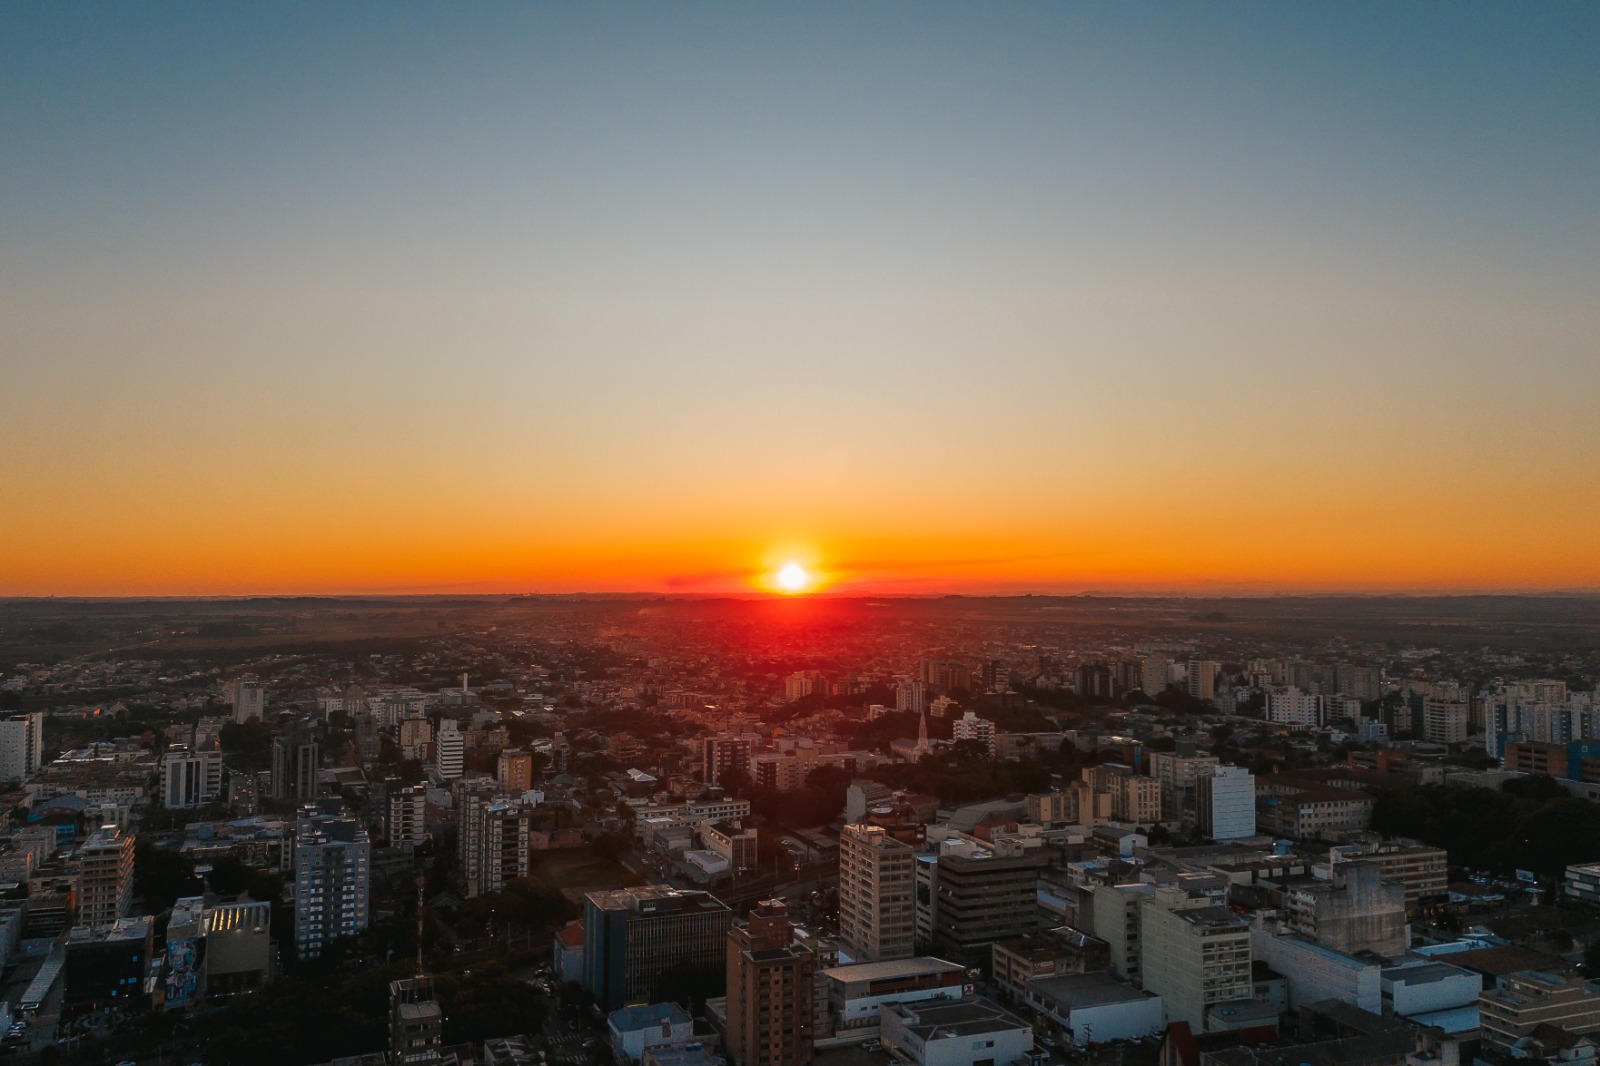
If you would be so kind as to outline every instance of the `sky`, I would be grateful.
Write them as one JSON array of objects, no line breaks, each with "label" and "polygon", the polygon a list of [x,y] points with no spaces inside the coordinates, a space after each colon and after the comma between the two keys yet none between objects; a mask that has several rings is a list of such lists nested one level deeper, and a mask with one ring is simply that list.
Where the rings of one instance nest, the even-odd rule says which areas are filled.
[{"label": "sky", "polygon": [[0,5],[0,595],[754,590],[791,559],[840,592],[1600,590],[1600,7],[1582,3],[536,4],[16,4]]}]

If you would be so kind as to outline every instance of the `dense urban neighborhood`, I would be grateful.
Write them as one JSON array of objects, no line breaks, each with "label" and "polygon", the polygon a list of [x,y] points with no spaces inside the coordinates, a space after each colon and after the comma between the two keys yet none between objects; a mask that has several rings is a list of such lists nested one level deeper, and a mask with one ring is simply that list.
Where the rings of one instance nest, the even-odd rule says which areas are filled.
[{"label": "dense urban neighborhood", "polygon": [[0,856],[3,1053],[20,1063],[557,1064],[564,1066],[1042,1066],[1070,1062],[1162,1066],[1454,1066],[1465,1061],[1592,1064],[1600,1041],[1600,892],[1600,601],[1579,597],[1160,599],[1076,597],[716,598],[521,597],[0,602],[0,775],[7,818]]}]

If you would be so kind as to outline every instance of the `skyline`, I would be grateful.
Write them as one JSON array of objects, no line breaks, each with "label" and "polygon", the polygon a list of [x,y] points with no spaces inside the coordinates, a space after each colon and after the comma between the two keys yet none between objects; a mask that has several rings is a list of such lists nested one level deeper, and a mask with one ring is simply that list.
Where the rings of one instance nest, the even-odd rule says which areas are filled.
[{"label": "skyline", "polygon": [[447,13],[418,6],[73,8],[13,4],[0,20],[0,377],[7,393],[0,596],[444,592],[745,592],[792,560],[838,593],[1600,590],[1600,417],[1600,105],[1593,68],[1600,16],[1591,6],[1363,5],[971,9],[950,5],[584,9],[491,4]]}]

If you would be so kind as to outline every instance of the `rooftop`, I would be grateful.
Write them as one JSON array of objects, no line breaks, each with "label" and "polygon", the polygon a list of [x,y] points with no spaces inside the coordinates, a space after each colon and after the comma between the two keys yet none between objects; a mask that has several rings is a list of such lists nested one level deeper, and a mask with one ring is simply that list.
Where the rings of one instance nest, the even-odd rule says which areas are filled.
[{"label": "rooftop", "polygon": [[1153,999],[1154,993],[1135,988],[1103,971],[1034,978],[1027,982],[1028,994],[1068,1010]]}]

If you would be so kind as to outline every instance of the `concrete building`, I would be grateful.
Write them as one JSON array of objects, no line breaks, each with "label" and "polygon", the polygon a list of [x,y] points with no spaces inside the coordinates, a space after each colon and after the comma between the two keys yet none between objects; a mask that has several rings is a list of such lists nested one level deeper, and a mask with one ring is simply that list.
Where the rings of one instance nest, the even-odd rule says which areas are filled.
[{"label": "concrete building", "polygon": [[1141,975],[1143,988],[1161,996],[1167,1021],[1186,1020],[1194,1031],[1204,1030],[1209,1008],[1227,1001],[1250,999],[1254,993],[1251,971],[1251,935],[1249,923],[1228,909],[1211,905],[1179,889],[1161,889],[1141,902]]},{"label": "concrete building", "polygon": [[224,776],[222,754],[219,750],[192,751],[185,745],[175,745],[163,755],[160,782],[162,804],[169,809],[187,809],[205,805],[217,801],[221,796]]},{"label": "concrete building", "polygon": [[465,739],[459,728],[459,724],[454,718],[442,718],[434,740],[434,768],[439,777],[446,780],[453,780],[461,777],[465,767]]},{"label": "concrete building", "polygon": [[607,1026],[613,1053],[619,1062],[639,1063],[651,1049],[694,1043],[694,1021],[677,1002],[669,1002],[641,1004],[620,1008],[608,1015]]},{"label": "concrete building", "polygon": [[1025,999],[1028,1006],[1053,1021],[1079,1045],[1138,1039],[1160,1033],[1164,1024],[1162,998],[1101,971],[1036,978],[1028,983]]},{"label": "concrete building", "polygon": [[18,784],[27,780],[43,765],[43,714],[39,712],[8,715],[0,719],[0,783]]},{"label": "concrete building", "polygon": [[315,958],[335,939],[359,933],[367,928],[370,916],[370,844],[367,834],[355,819],[339,816],[337,800],[318,806],[309,806],[301,812],[296,824],[293,887],[296,950],[300,958]]},{"label": "concrete building", "polygon": [[90,928],[110,924],[129,916],[132,901],[135,839],[133,834],[122,832],[117,826],[103,826],[92,833],[80,850],[80,891],[78,917],[80,924]]},{"label": "concrete building", "polygon": [[702,740],[702,780],[710,784],[720,783],[722,775],[733,769],[747,775],[751,772],[753,745],[749,737],[719,734],[713,737],[707,737]]},{"label": "concrete building", "polygon": [[1444,849],[1415,844],[1386,843],[1378,845],[1345,845],[1330,849],[1329,867],[1348,864],[1371,866],[1380,870],[1385,878],[1400,882],[1404,887],[1407,912],[1414,917],[1425,907],[1448,900],[1448,854]]},{"label": "concrete building", "polygon": [[1298,935],[1277,935],[1258,922],[1252,931],[1252,948],[1254,955],[1273,970],[1287,978],[1289,987],[1289,1007],[1293,1009],[1331,999],[1377,1014],[1382,1012],[1382,960],[1374,957],[1358,958],[1324,947]]},{"label": "concrete building", "polygon": [[747,828],[722,821],[702,825],[699,830],[704,848],[724,859],[733,873],[737,874],[752,871],[756,868],[758,860],[758,831],[754,828]]},{"label": "concrete building", "polygon": [[398,743],[401,759],[409,761],[426,761],[432,742],[432,723],[427,719],[422,717],[402,718],[398,724]]},{"label": "concrete building", "polygon": [[441,1006],[435,998],[431,979],[424,974],[411,978],[392,980],[389,986],[390,1018],[389,1049],[389,1066],[436,1066],[442,1062],[442,1028],[444,1019]]},{"label": "concrete building", "polygon": [[816,957],[810,949],[795,943],[786,903],[779,899],[761,902],[752,909],[745,924],[732,927],[727,942],[727,1024],[724,1047],[735,1066],[807,1066],[812,1060]]},{"label": "concrete building", "polygon": [[1037,978],[1109,969],[1109,947],[1102,941],[1070,926],[1061,926],[1037,935],[1017,937],[995,942],[991,947],[991,974],[993,982],[1003,996],[1016,1003],[1025,1002],[1028,982]]},{"label": "concrete building", "polygon": [[990,947],[995,941],[1030,934],[1038,929],[1041,915],[1037,898],[1039,875],[1050,863],[1045,848],[1003,843],[984,844],[966,837],[940,842],[933,862],[917,868],[931,873],[931,947],[938,956],[978,966],[990,959]]},{"label": "concrete building", "polygon": [[1160,783],[1162,798],[1162,821],[1193,823],[1197,808],[1196,788],[1198,780],[1215,773],[1221,761],[1214,755],[1182,754],[1174,752],[1153,752],[1149,757],[1150,777]]},{"label": "concrete building", "polygon": [[233,711],[233,721],[239,725],[253,718],[264,721],[265,713],[265,688],[255,677],[247,675],[235,680],[231,685],[230,694]]},{"label": "concrete building", "polygon": [[1600,862],[1568,866],[1565,870],[1563,881],[1563,894],[1569,898],[1600,905]]},{"label": "concrete building", "polygon": [[285,732],[273,738],[270,786],[272,798],[284,801],[306,802],[317,797],[317,776],[320,765],[320,751],[317,739],[305,722],[293,722]]},{"label": "concrete building", "polygon": [[69,1006],[127,1007],[144,1001],[146,981],[153,971],[153,921],[150,917],[121,918],[113,923],[71,929],[67,936],[63,977],[63,1002]]},{"label": "concrete building", "polygon": [[659,886],[643,887],[586,893],[584,908],[584,951],[583,982],[603,1011],[612,1011],[625,1004],[649,1001],[657,978],[668,969],[683,964],[725,973],[727,936],[732,924],[732,912],[720,901],[703,891],[685,891]]},{"label": "concrete building", "polygon": [[529,752],[513,749],[508,749],[501,752],[497,759],[497,781],[502,791],[507,795],[518,796],[533,789],[534,784],[533,771],[533,755]]},{"label": "concrete building", "polygon": [[1083,778],[1097,791],[1110,792],[1112,797],[1112,820],[1145,825],[1161,822],[1162,817],[1162,791],[1160,781],[1136,773],[1130,766],[1116,764],[1101,764],[1083,769]]},{"label": "concrete building", "polygon": [[880,1019],[879,1007],[892,1002],[912,1003],[935,999],[953,1002],[963,999],[966,967],[934,957],[916,957],[888,961],[837,966],[826,969],[822,975],[827,984],[828,1011],[836,1031],[877,1029]]},{"label": "concrete building", "polygon": [[1423,738],[1429,742],[1447,744],[1465,742],[1469,734],[1470,714],[1470,699],[1448,693],[1442,696],[1427,695],[1423,700]]},{"label": "concrete building", "polygon": [[839,940],[841,953],[856,962],[909,958],[915,954],[915,890],[913,849],[893,837],[882,827],[867,825],[845,825],[840,838]]},{"label": "concrete building", "polygon": [[1032,1025],[984,998],[970,997],[956,1003],[932,1001],[890,1004],[881,1007],[880,1037],[884,1045],[896,1059],[908,1066],[1004,1066],[1026,1058],[1033,1045]]},{"label": "concrete building", "polygon": [[1197,779],[1196,788],[1197,827],[1201,835],[1216,841],[1225,841],[1253,836],[1256,832],[1256,796],[1254,775],[1242,767],[1222,764],[1210,775]]},{"label": "concrete building", "polygon": [[[1384,1013],[1416,1020],[1418,1024],[1448,1027],[1449,1031],[1476,1028],[1476,1005],[1484,984],[1480,974],[1438,961],[1409,960],[1398,965],[1383,968],[1380,977]],[[1450,1026],[1448,1015],[1465,1009],[1471,1012],[1466,1025]]]},{"label": "concrete building", "polygon": [[1388,956],[1402,955],[1409,945],[1404,885],[1386,878],[1378,866],[1346,863],[1335,866],[1332,879],[1292,882],[1284,891],[1284,918],[1288,929],[1335,951],[1353,955],[1365,951]]},{"label": "concrete building", "polygon": [[1080,923],[1087,921],[1087,931],[1108,945],[1111,972],[1139,987],[1142,983],[1141,924],[1140,908],[1143,902],[1154,894],[1155,886],[1144,882],[1109,886],[1094,886],[1088,889],[1086,913],[1080,913]]},{"label": "concrete building", "polygon": [[1190,660],[1187,664],[1187,693],[1192,698],[1209,701],[1214,698],[1216,678],[1220,670],[1220,664],[1212,661]]},{"label": "concrete building", "polygon": [[1541,1025],[1549,1024],[1573,1034],[1587,1034],[1600,1031],[1600,994],[1590,990],[1584,980],[1542,971],[1526,971],[1509,975],[1495,987],[1487,988],[1479,996],[1480,1032],[1486,1049],[1504,1053],[1519,1039]]},{"label": "concrete building", "polygon": [[384,825],[386,839],[390,847],[416,846],[427,838],[426,819],[426,785],[403,785],[398,781],[391,781],[386,791],[386,819]]},{"label": "concrete building", "polygon": [[272,979],[271,903],[263,901],[243,901],[209,908],[205,915],[204,988],[208,995],[228,995],[258,990]]},{"label": "concrete building", "polygon": [[995,727],[992,721],[978,717],[976,713],[970,710],[952,722],[952,739],[957,742],[966,740],[975,741],[983,745],[992,757],[995,750]]}]

